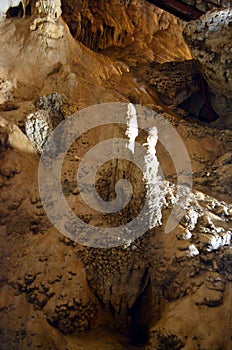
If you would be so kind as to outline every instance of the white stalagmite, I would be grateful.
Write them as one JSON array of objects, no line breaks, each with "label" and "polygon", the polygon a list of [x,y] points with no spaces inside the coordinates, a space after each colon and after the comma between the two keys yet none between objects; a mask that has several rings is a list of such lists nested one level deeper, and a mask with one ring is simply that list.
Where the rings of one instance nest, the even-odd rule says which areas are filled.
[{"label": "white stalagmite", "polygon": [[130,103],[128,104],[127,117],[127,126],[128,126],[125,134],[129,137],[128,149],[130,149],[132,153],[134,153],[135,145],[135,140],[138,135],[138,125],[136,109],[132,103]]},{"label": "white stalagmite", "polygon": [[[165,202],[165,192],[162,179],[158,174],[159,168],[159,163],[156,154],[156,147],[158,140],[158,135],[157,128],[153,126],[149,131],[147,142],[144,146],[147,146],[147,150],[146,154],[144,158],[145,162],[145,167],[143,177],[143,179],[146,185],[146,197],[148,205],[149,213],[149,227],[152,228],[156,226],[161,224],[162,220],[162,208]],[[135,140],[138,135],[138,126],[137,113],[134,106],[131,102],[129,105],[128,103],[127,118],[127,129],[125,134],[129,139],[127,147],[133,154],[135,150]]]},{"label": "white stalagmite", "polygon": [[149,134],[147,139],[147,143],[143,145],[147,147],[147,151],[145,157],[145,167],[143,176],[143,180],[145,181],[147,191],[146,196],[148,204],[149,212],[149,220],[150,228],[154,227],[161,224],[162,220],[162,208],[165,202],[165,193],[162,178],[158,174],[159,168],[159,164],[156,153],[156,147],[158,140],[158,134],[157,129],[158,128],[154,127],[149,130]]}]

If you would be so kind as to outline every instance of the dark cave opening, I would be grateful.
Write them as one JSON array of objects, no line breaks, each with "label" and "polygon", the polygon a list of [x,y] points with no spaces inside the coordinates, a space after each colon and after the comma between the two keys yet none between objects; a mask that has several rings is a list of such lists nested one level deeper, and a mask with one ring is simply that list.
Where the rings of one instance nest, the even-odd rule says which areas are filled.
[{"label": "dark cave opening", "polygon": [[200,86],[199,90],[194,93],[185,100],[180,104],[177,106],[187,112],[190,116],[198,119],[206,123],[209,123],[213,122],[219,118],[218,114],[215,112],[210,102],[210,95],[207,83],[206,83],[201,74],[199,74],[199,79],[201,83]]},{"label": "dark cave opening", "polygon": [[[10,7],[8,10],[6,14],[6,17],[7,19],[12,18],[22,18],[23,16],[23,7],[21,1],[19,5],[20,6]],[[26,16],[31,16],[31,4],[28,4],[26,8]]]},{"label": "dark cave opening", "polygon": [[147,344],[149,339],[149,328],[151,317],[151,302],[152,298],[151,287],[151,283],[150,278],[147,285],[144,290],[138,297],[135,301],[132,307],[129,309],[128,314],[131,318],[130,340],[130,344],[134,346],[139,347],[143,346]]},{"label": "dark cave opening", "polygon": [[201,90],[200,90],[193,94],[178,106],[180,108],[187,112],[190,116],[206,123],[210,123],[218,119],[219,117],[213,109],[211,105],[209,104],[207,109],[203,99]]},{"label": "dark cave opening", "polygon": [[6,14],[6,18],[22,17],[23,13],[23,11],[21,3],[20,4],[20,5],[16,7],[10,7],[7,12]]}]

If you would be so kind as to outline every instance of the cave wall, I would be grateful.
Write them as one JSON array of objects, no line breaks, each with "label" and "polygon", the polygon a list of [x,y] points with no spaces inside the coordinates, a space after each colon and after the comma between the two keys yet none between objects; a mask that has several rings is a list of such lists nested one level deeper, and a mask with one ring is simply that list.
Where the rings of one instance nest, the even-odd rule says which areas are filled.
[{"label": "cave wall", "polygon": [[157,55],[158,57],[159,46],[165,41],[163,45],[163,50],[166,44],[166,51],[173,47],[173,55],[182,59],[191,57],[188,48],[183,40],[180,30],[184,26],[184,22],[145,1],[139,0],[130,0],[126,1],[114,0],[109,3],[107,0],[101,0],[94,2],[84,0],[78,1],[71,1],[67,0],[62,2],[62,16],[68,25],[73,36],[90,49],[97,51],[113,47],[127,48],[132,47],[136,48],[138,57],[140,56],[142,51],[146,51],[151,61]]},{"label": "cave wall", "polygon": [[208,12],[198,20],[187,24],[184,30],[184,36],[188,44],[195,59],[197,59],[199,63],[201,71],[209,86],[210,97],[210,101],[214,109],[221,118],[220,123],[224,123],[224,126],[231,129],[232,125],[231,121],[232,111],[232,101],[231,97],[232,93],[232,78],[231,74],[232,50],[231,40],[232,30],[232,12],[229,8],[216,11]]},{"label": "cave wall", "polygon": [[[144,66],[144,71],[130,73],[129,67],[115,62],[115,55],[105,56],[104,51],[116,47],[131,63],[132,55],[138,66],[141,53],[147,53],[147,59],[170,60],[174,57],[180,59],[188,57],[186,46],[181,38],[182,23],[172,16],[141,1],[119,1],[113,0],[110,7],[103,1],[98,1],[98,8],[90,1],[65,2],[62,7],[70,28],[71,18],[79,29],[81,44],[72,38],[63,19],[53,21],[28,19],[12,20],[6,23],[8,30],[0,30],[1,64],[5,69],[7,78],[17,82],[15,89],[3,81],[3,103],[11,94],[12,104],[2,106],[1,114],[11,123],[2,122],[0,132],[1,159],[0,180],[1,193],[0,228],[1,286],[0,345],[3,350],[40,348],[49,349],[75,349],[79,346],[87,350],[112,349],[122,350],[129,349],[128,338],[122,342],[111,336],[109,328],[117,329],[120,334],[128,332],[131,323],[133,342],[138,345],[149,336],[149,343],[145,350],[186,347],[191,348],[230,349],[230,331],[231,269],[230,228],[232,208],[219,198],[230,188],[232,137],[230,132],[219,131],[184,120],[169,109],[168,113],[147,94],[145,69],[151,71],[151,66]],[[45,109],[54,116],[55,111],[49,104],[52,92],[57,91],[66,96],[69,101],[62,101],[65,117],[77,110],[92,104],[141,98],[141,103],[156,109],[175,126],[185,142],[191,157],[196,187],[217,197],[213,198],[197,191],[193,193],[191,206],[172,235],[164,235],[164,226],[152,230],[136,241],[115,249],[89,249],[73,242],[56,231],[45,214],[38,191],[38,156],[29,141],[14,124],[24,126],[28,117],[32,116],[38,120],[38,109]],[[76,167],[81,158],[96,142],[112,136],[112,127],[83,137],[75,147],[69,150],[63,172],[64,191],[74,211],[80,212],[82,204],[78,188],[73,186]],[[98,184],[100,194],[107,199],[114,196],[111,164],[103,166]],[[127,171],[137,193],[141,198],[142,188],[138,174],[132,166],[114,161],[118,171],[114,179],[122,178]],[[82,218],[91,224],[102,224],[103,218],[85,210]],[[171,186],[163,216],[165,223],[173,204],[173,196]],[[161,153],[162,170],[171,169],[170,158]],[[117,222],[115,216],[111,215],[111,225],[128,218],[119,214]],[[157,81],[164,81],[164,85],[160,84],[160,90],[169,89],[161,73]],[[171,91],[170,98],[178,96],[179,91]],[[55,94],[54,99],[57,105],[61,95]],[[91,333],[91,329],[100,325],[95,334]],[[102,333],[102,329],[108,330],[108,338]],[[68,5],[73,16],[67,17]],[[101,24],[104,29],[94,36]],[[101,50],[101,55],[88,49]],[[134,212],[139,203],[134,201]],[[112,13],[120,19],[115,22]],[[31,52],[37,52],[37,61]],[[183,81],[179,80],[179,85],[183,87]],[[80,21],[74,22],[83,14]]]}]

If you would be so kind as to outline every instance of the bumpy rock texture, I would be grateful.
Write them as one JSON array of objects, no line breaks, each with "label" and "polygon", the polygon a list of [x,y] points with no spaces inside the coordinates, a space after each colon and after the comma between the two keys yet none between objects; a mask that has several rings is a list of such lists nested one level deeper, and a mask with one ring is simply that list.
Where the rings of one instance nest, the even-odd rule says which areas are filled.
[{"label": "bumpy rock texture", "polygon": [[31,141],[34,145],[35,149],[40,153],[42,153],[43,147],[47,139],[55,128],[61,123],[64,118],[63,106],[65,98],[62,95],[55,93],[48,94],[50,95],[40,97],[35,101],[35,105],[39,110],[28,115],[25,126],[25,130],[26,134]]},{"label": "bumpy rock texture", "polygon": [[211,97],[211,103],[217,114],[223,118],[225,126],[231,128],[232,126],[231,118],[232,112],[232,102],[231,98],[232,92],[232,78],[231,74],[232,52],[231,36],[232,34],[232,10],[229,8],[207,13],[197,21],[194,21],[187,24],[184,30],[184,36],[189,46],[194,57],[199,61],[202,72],[209,86]]},{"label": "bumpy rock texture", "polygon": [[[123,52],[125,51],[129,53],[133,51],[137,50],[136,58],[134,56],[135,63],[139,61],[152,59],[161,60],[169,60],[171,54],[173,59],[190,57],[189,50],[179,35],[175,35],[183,25],[183,22],[146,2],[138,0],[130,1],[120,1],[114,0],[110,2],[103,0],[99,1],[97,7],[90,3],[87,5],[86,1],[81,1],[65,1],[62,3],[63,17],[68,25],[73,36],[78,40],[88,47],[94,50],[101,50],[112,47],[121,47]],[[165,45],[169,35],[169,48]],[[162,50],[157,49],[162,46]]]},{"label": "bumpy rock texture", "polygon": [[[232,292],[231,203],[232,131],[215,129],[205,124],[200,125],[175,107],[199,88],[198,72],[194,62],[180,62],[191,58],[181,35],[183,24],[168,14],[141,1],[113,1],[109,8],[103,0],[95,7],[92,1],[63,1],[63,17],[48,22],[40,17],[10,18],[1,24],[0,31],[1,54],[0,89],[0,149],[1,153],[0,180],[1,197],[0,214],[0,257],[1,263],[0,286],[0,348],[4,350],[50,349],[67,350],[110,350],[141,349],[231,349],[231,298]],[[183,218],[172,233],[164,235],[164,226],[175,200],[176,188],[176,174],[171,159],[162,145],[158,144],[157,153],[166,181],[168,191],[166,195],[167,206],[163,211],[163,225],[151,230],[135,241],[117,248],[107,249],[87,248],[66,238],[57,231],[46,216],[38,191],[38,174],[39,156],[25,134],[27,119],[32,140],[44,142],[52,127],[75,112],[90,105],[115,101],[139,103],[153,108],[171,123],[183,139],[191,159],[194,185],[192,196]],[[115,198],[114,187],[117,180],[125,177],[134,184],[134,197],[124,211],[110,215],[100,214],[94,211],[83,202],[76,180],[76,172],[81,159],[96,144],[113,137],[125,137],[125,128],[110,125],[91,130],[75,142],[68,151],[63,164],[61,180],[64,194],[70,207],[78,217],[91,225],[119,226],[137,215],[143,204],[145,188],[141,172],[134,165],[119,159],[103,164],[96,177],[97,191],[105,201]],[[78,33],[75,40],[70,34],[71,18]],[[139,133],[138,142],[145,143],[145,134]],[[115,22],[114,13],[121,14],[120,21]],[[186,82],[181,75],[181,67],[185,70]],[[172,37],[181,47],[175,48]],[[89,43],[87,32],[93,35]],[[114,30],[122,36],[118,40]],[[103,30],[96,34],[102,23]],[[176,83],[171,85],[168,76]],[[67,14],[73,10],[69,21]],[[65,134],[58,141],[64,142]],[[149,29],[146,23],[153,23]],[[175,59],[179,62],[167,62]],[[32,57],[31,52],[38,53]]]},{"label": "bumpy rock texture", "polygon": [[[194,191],[184,216],[177,228],[170,234],[164,234],[162,226],[149,232],[139,239],[123,247],[108,249],[86,248],[65,238],[54,229],[45,214],[37,191],[37,177],[38,157],[16,148],[10,148],[9,133],[11,127],[2,121],[1,139],[3,161],[1,168],[1,243],[2,277],[3,284],[1,290],[1,318],[2,336],[1,345],[3,349],[19,348],[23,350],[39,346],[62,349],[64,343],[69,348],[78,344],[85,349],[130,349],[125,340],[118,341],[115,334],[103,345],[106,334],[100,328],[97,342],[95,333],[90,332],[88,336],[90,343],[74,334],[85,332],[100,325],[105,327],[109,326],[127,334],[133,344],[144,345],[144,349],[185,347],[193,348],[200,346],[230,349],[230,320],[229,316],[231,288],[231,223],[232,207],[221,200],[218,200],[199,191]],[[105,127],[101,133],[99,129],[91,137],[87,135],[70,149],[65,161],[62,178],[64,192],[71,207],[84,221],[97,225],[103,222],[118,225],[123,222],[120,215],[109,218],[97,215],[83,206],[79,192],[73,187],[76,164],[80,161],[81,155],[91,148],[96,140],[103,141],[106,131]],[[229,164],[229,156],[222,157],[224,147],[231,152],[232,144],[232,133],[227,135],[226,143],[222,132],[217,133],[183,121],[177,128],[181,136],[188,134],[188,147],[195,169],[201,169],[201,161],[196,156],[201,154],[207,164]],[[176,187],[170,183],[166,196],[167,209],[163,210],[163,221],[167,217],[174,202]],[[106,166],[99,177],[99,189],[104,193],[111,168]],[[135,173],[131,170],[129,179],[135,183],[135,190],[139,185]],[[133,216],[136,205],[135,201],[127,213],[127,218]],[[170,121],[179,123],[179,118],[164,114]],[[196,185],[206,192],[209,185],[204,183]],[[125,169],[125,165],[122,160],[117,166],[117,171]],[[14,307],[15,303],[22,305],[22,312],[19,306],[9,314],[8,310]],[[163,171],[167,161],[160,155]],[[216,143],[218,153],[211,159]],[[5,331],[4,324],[10,324],[11,330]],[[55,329],[46,335],[51,326]],[[218,334],[215,330],[216,323],[218,328]],[[221,196],[215,191],[216,197]],[[200,149],[195,148],[199,143]]]},{"label": "bumpy rock texture", "polygon": [[62,12],[61,11],[61,0],[45,0],[47,1],[41,0],[37,0],[36,3],[36,7],[37,11],[40,16],[41,17],[45,17],[49,20],[53,19],[54,20],[60,17]]}]

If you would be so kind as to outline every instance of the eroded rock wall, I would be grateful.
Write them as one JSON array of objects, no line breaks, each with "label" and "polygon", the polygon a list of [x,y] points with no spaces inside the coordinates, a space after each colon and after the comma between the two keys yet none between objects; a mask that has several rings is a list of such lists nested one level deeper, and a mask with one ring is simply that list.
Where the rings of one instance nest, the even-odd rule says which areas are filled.
[{"label": "eroded rock wall", "polygon": [[[205,348],[230,350],[231,322],[230,312],[231,290],[231,205],[221,200],[230,200],[232,137],[231,131],[219,131],[187,121],[161,105],[159,99],[149,91],[154,84],[159,92],[165,89],[165,98],[178,103],[192,89],[197,88],[190,74],[186,88],[182,93],[181,63],[174,81],[179,81],[175,89],[170,89],[168,77],[164,79],[163,69],[168,70],[172,63],[161,66],[154,80],[146,71],[156,67],[145,64],[139,71],[129,66],[140,67],[141,50],[145,52],[147,62],[157,57],[159,61],[187,58],[184,46],[175,48],[175,42],[184,43],[180,40],[182,24],[162,11],[136,1],[126,2],[119,8],[119,2],[112,2],[112,8],[93,8],[93,2],[75,2],[78,11],[74,15],[86,11],[87,23],[83,14],[80,30],[85,45],[89,45],[86,24],[91,27],[91,34],[102,22],[120,31],[127,27],[133,30],[118,43],[112,29],[102,32],[102,53],[98,54],[73,39],[62,19],[50,22],[42,21],[32,28],[30,19],[12,19],[1,27],[0,38],[1,42],[2,90],[0,111],[6,120],[1,119],[0,130],[1,165],[0,170],[1,203],[0,210],[0,256],[1,260],[0,311],[0,346],[2,350],[50,349],[121,350],[130,349],[129,339],[136,345],[145,345],[147,350],[158,348]],[[38,192],[38,171],[39,157],[24,133],[27,116],[32,116],[30,134],[35,142],[41,136],[46,119],[67,117],[79,109],[98,103],[118,101],[128,102],[134,100],[158,110],[178,130],[189,152],[193,169],[194,189],[190,204],[176,230],[167,236],[162,226],[148,232],[141,238],[117,248],[109,249],[86,248],[70,240],[57,231],[47,217]],[[118,226],[136,214],[143,203],[144,187],[141,174],[126,162],[116,160],[101,167],[97,180],[97,189],[104,200],[115,198],[114,185],[117,180],[126,176],[133,182],[135,194],[132,203],[126,210],[115,215],[101,215],[84,206],[76,180],[76,171],[81,159],[96,143],[112,137],[125,136],[125,130],[120,127],[112,133],[112,125],[100,131],[96,129],[85,135],[70,148],[62,168],[62,189],[70,207],[86,224]],[[176,179],[170,158],[161,148],[158,153],[163,172],[174,184]],[[164,223],[170,213],[176,189],[171,183],[167,197],[167,207],[163,212]],[[126,19],[121,15],[119,23],[115,23],[110,14],[130,11],[130,16]],[[119,51],[110,51],[108,44],[120,46]],[[154,31],[153,25],[157,26],[159,34],[150,41]],[[45,118],[40,118],[38,111],[45,111]],[[131,44],[126,45],[128,38],[135,36]],[[45,139],[50,132],[45,124]],[[178,38],[171,44],[170,35]],[[31,52],[38,53],[36,60]],[[71,11],[73,5],[67,1]],[[151,24],[153,28],[147,28],[147,23]],[[184,64],[186,71],[190,64]],[[143,134],[139,140],[144,143]],[[8,81],[13,82],[8,89]]]},{"label": "eroded rock wall", "polygon": [[210,100],[213,107],[219,116],[221,116],[225,126],[231,129],[232,125],[231,119],[232,111],[232,102],[231,98],[232,92],[232,78],[231,74],[232,52],[231,38],[232,32],[232,9],[222,9],[220,10],[207,13],[198,20],[188,23],[184,30],[184,36],[188,44],[195,59],[199,61],[202,72],[209,86],[211,96]]},{"label": "eroded rock wall", "polygon": [[[158,57],[159,46],[166,40],[165,44],[169,46],[169,52],[171,53],[170,49],[173,45],[173,56],[178,55],[180,59],[191,57],[178,28],[183,28],[183,22],[179,20],[170,14],[142,0],[134,0],[124,1],[114,0],[110,2],[103,0],[96,3],[89,1],[84,0],[80,1],[62,1],[62,16],[68,25],[73,36],[89,48],[97,51],[112,47],[128,48],[133,47],[137,52],[137,61],[142,54],[147,56],[146,60],[152,60],[154,56]],[[168,59],[168,52],[165,57]]]},{"label": "eroded rock wall", "polygon": [[[68,346],[79,344],[88,350],[103,348],[120,349],[131,348],[126,342],[120,344],[115,338],[104,341],[104,335],[99,346],[96,336],[91,333],[91,329],[100,325],[106,329],[113,328],[127,335],[135,345],[146,345],[145,350],[153,349],[158,343],[162,350],[163,344],[180,348],[186,346],[193,348],[201,345],[230,350],[230,320],[231,272],[231,222],[232,210],[231,206],[199,191],[194,191],[183,218],[172,233],[164,235],[164,226],[157,227],[136,240],[120,247],[109,249],[86,248],[61,235],[52,225],[46,216],[38,191],[37,182],[38,157],[35,152],[30,154],[31,146],[23,133],[17,129],[14,141],[23,134],[20,144],[26,146],[21,150],[9,138],[13,126],[1,121],[1,148],[2,160],[0,172],[1,200],[1,252],[2,268],[1,305],[2,348],[7,350],[16,347],[21,350],[29,349],[33,346],[63,348],[64,343]],[[72,187],[74,163],[81,161],[76,155],[87,152],[99,136],[99,131],[69,150],[63,169],[62,180],[65,195],[74,212],[79,215],[82,206],[80,193]],[[213,147],[217,144],[218,155],[213,156],[220,162],[223,151],[223,133],[207,132],[186,122],[178,127],[182,133],[188,133],[189,149],[195,154],[197,144],[199,148],[198,155],[206,146],[205,155],[211,156]],[[176,189],[175,185],[168,184],[168,189],[166,197],[167,207],[162,211],[164,224],[174,202]],[[98,225],[102,223],[103,217],[85,210],[81,218],[90,224]],[[227,140],[226,148],[231,150],[232,138],[231,133]],[[126,169],[122,159],[118,164],[118,169]],[[200,135],[207,142],[203,147],[199,142]],[[106,165],[102,174],[106,174],[105,181],[109,179]],[[98,185],[104,190],[106,182],[103,181]],[[92,339],[90,345],[86,345],[86,338]],[[122,220],[118,214],[118,221],[114,220],[114,225]],[[86,331],[90,333],[81,338],[81,334]],[[133,212],[128,212],[127,219],[132,216]],[[5,324],[12,328],[6,332]],[[14,307],[15,303],[19,303],[18,308]],[[12,313],[6,312],[12,307]],[[102,335],[100,328],[98,338]],[[19,331],[14,333],[16,327]]]},{"label": "eroded rock wall", "polygon": [[49,19],[56,19],[60,17],[62,12],[61,11],[61,0],[49,0],[43,1],[45,0],[37,0],[36,3],[36,7],[38,14],[42,17],[46,17]]}]

